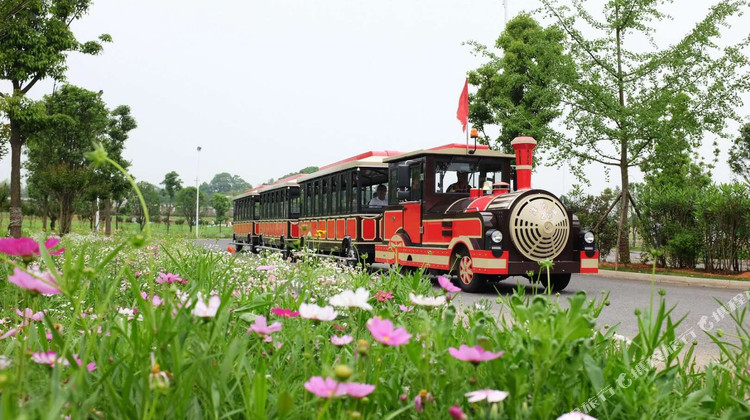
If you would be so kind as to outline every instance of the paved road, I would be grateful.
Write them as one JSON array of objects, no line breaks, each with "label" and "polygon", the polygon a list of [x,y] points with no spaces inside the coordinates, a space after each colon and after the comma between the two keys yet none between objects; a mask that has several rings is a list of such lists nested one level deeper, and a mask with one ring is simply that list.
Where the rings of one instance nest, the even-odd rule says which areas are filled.
[{"label": "paved road", "polygon": [[[715,298],[725,303],[742,291],[727,289],[656,284],[656,290],[663,289],[667,292],[665,296],[668,307],[676,305],[673,314],[673,321],[687,315],[684,321],[677,329],[678,333],[686,333],[692,328],[697,336],[698,344],[696,351],[697,362],[702,365],[719,354],[718,349],[699,327],[702,316],[707,316],[709,322],[702,324],[707,327],[714,324],[711,330],[714,334],[718,328],[734,334],[735,328],[732,320],[728,318],[716,323],[711,315],[720,307]],[[598,322],[601,328],[605,325],[617,326],[617,332],[629,338],[637,334],[637,320],[634,314],[636,309],[644,310],[649,306],[650,283],[641,281],[611,279],[592,275],[574,275],[568,288],[561,293],[561,302],[566,306],[568,297],[579,291],[584,291],[591,297],[601,298],[601,291],[609,292],[610,305],[604,308]],[[489,291],[477,294],[460,293],[456,298],[461,305],[472,305],[482,299],[486,299],[499,308],[495,301],[498,292]],[[510,278],[497,285],[497,290],[502,296],[511,294],[517,282],[531,288],[529,282],[522,278]],[[201,243],[208,248],[222,250],[228,246],[230,240],[202,240]],[[655,293],[655,302],[659,294]]]}]

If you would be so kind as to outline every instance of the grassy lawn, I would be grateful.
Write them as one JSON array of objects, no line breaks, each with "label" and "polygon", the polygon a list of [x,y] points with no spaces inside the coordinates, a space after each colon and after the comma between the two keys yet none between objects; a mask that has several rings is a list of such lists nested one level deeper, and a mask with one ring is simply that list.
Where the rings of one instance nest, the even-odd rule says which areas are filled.
[{"label": "grassy lawn", "polygon": [[[656,270],[656,274],[698,278],[707,278],[723,280],[727,280],[750,281],[750,272],[748,272],[738,275],[727,274],[727,275],[705,272],[700,270],[688,270],[657,268]],[[633,272],[637,273],[652,274],[652,268],[644,265],[619,265],[618,271]],[[615,271],[614,263],[604,263],[600,262],[600,269],[611,271]]]}]

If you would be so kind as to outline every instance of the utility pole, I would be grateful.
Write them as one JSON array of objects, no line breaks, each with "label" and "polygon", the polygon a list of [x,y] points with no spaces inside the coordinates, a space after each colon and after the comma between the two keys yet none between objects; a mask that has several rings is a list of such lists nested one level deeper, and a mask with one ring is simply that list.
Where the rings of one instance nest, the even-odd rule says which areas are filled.
[{"label": "utility pole", "polygon": [[503,0],[504,14],[505,25],[507,28],[508,18],[508,1],[510,0]]},{"label": "utility pole", "polygon": [[200,194],[199,187],[199,172],[200,152],[202,149],[199,145],[197,148],[198,156],[196,170],[196,215],[195,219],[196,237],[197,239],[199,236],[199,192]]}]

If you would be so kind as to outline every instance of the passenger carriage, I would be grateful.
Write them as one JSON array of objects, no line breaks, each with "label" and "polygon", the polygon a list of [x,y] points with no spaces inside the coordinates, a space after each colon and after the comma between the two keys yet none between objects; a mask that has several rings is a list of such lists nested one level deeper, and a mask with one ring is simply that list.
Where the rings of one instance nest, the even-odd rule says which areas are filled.
[{"label": "passenger carriage", "polygon": [[302,201],[300,228],[305,246],[313,248],[326,255],[333,255],[355,263],[361,258],[372,262],[374,258],[374,246],[383,242],[383,230],[382,221],[383,205],[373,205],[373,199],[379,186],[388,186],[388,165],[382,160],[401,153],[392,151],[370,151],[322,167],[316,172],[299,179]]}]

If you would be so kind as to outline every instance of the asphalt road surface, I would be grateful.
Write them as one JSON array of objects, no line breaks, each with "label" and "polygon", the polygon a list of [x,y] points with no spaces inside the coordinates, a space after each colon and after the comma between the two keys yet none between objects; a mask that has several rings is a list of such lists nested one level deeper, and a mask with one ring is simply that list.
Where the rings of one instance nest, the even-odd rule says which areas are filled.
[{"label": "asphalt road surface", "polygon": [[[675,306],[672,317],[675,321],[686,315],[685,320],[677,328],[677,334],[687,334],[692,339],[691,331],[695,333],[698,344],[695,350],[697,363],[703,365],[720,354],[718,348],[702,330],[702,326],[715,334],[718,329],[722,329],[730,335],[735,333],[734,323],[728,316],[717,322],[712,315],[720,306],[715,299],[725,304],[738,294],[745,294],[741,291],[725,289],[674,285],[656,284],[654,296],[656,306],[659,297],[658,290],[664,288],[667,307]],[[636,317],[634,313],[637,308],[643,311],[649,307],[650,283],[642,281],[611,279],[592,275],[574,275],[569,286],[561,293],[560,302],[566,307],[568,303],[566,298],[580,291],[584,291],[592,298],[602,299],[602,291],[609,292],[610,305],[604,308],[598,320],[598,325],[603,328],[606,324],[616,328],[617,333],[630,338],[634,337],[638,330]],[[497,284],[497,289],[475,294],[459,293],[455,300],[462,306],[472,305],[483,299],[500,308],[495,301],[499,293],[506,296],[511,295],[516,283],[523,284],[529,293],[531,287],[525,278],[514,277]],[[211,249],[224,250],[230,244],[228,240],[200,240],[201,244]],[[707,319],[701,324],[701,318],[705,316]]]}]

